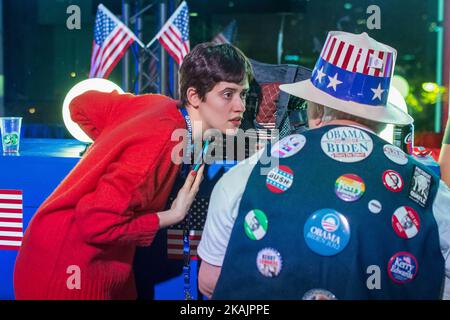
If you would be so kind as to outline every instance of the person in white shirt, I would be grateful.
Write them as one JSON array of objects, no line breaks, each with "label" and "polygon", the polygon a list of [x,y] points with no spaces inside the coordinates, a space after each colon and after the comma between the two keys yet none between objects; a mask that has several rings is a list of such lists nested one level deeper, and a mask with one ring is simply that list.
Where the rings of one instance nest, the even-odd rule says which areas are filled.
[{"label": "person in white shirt", "polygon": [[[237,165],[221,178],[212,192],[208,214],[198,252],[202,260],[199,275],[199,290],[209,298],[230,299],[380,299],[450,298],[450,190],[446,184],[397,148],[384,142],[376,136],[386,123],[405,125],[413,122],[411,117],[387,103],[389,80],[392,73],[395,50],[374,40],[365,34],[357,35],[340,32],[330,32],[310,80],[280,86],[281,90],[307,100],[310,131],[283,139],[269,149],[261,151]],[[329,152],[334,145],[323,143],[328,133],[358,132],[373,149],[361,153]],[[258,161],[268,152],[281,163],[276,168],[285,178],[277,181],[275,193],[273,186],[268,184],[272,171],[266,179],[256,171],[263,167]],[[380,289],[366,288],[366,277],[359,275],[370,264],[366,261],[377,255],[381,271]],[[364,178],[364,182],[349,175],[340,176],[335,182],[352,188],[336,189],[328,195],[323,181],[341,167],[345,172],[356,172]],[[329,246],[310,236],[306,226],[318,231],[324,222],[329,235],[339,235],[340,243]],[[345,57],[341,59],[331,47],[342,43],[343,48],[367,53],[365,63],[357,64],[344,49],[341,53],[352,60],[344,67]],[[314,219],[322,214],[321,202],[333,207],[329,212],[340,223],[327,225],[332,219],[318,224]],[[243,230],[247,219],[256,217],[263,227],[260,237]],[[324,177],[306,187],[301,185],[309,170]],[[290,234],[286,230],[299,219],[304,234]],[[377,166],[395,169],[380,177],[372,178]],[[306,164],[309,169],[299,179],[295,170],[289,171],[282,164],[294,169]],[[388,219],[379,226],[375,224],[364,225],[368,220]],[[352,87],[366,94],[365,99],[353,94]],[[379,228],[376,238],[364,239],[372,231]],[[352,146],[352,139],[342,142],[341,146]],[[259,184],[258,180],[267,182],[267,190]],[[347,87],[342,91],[338,90],[343,82]],[[256,213],[256,208],[263,213],[263,219]],[[371,244],[377,249],[370,256]],[[268,266],[275,268],[270,273],[265,271]],[[388,177],[400,179],[395,184]],[[287,209],[290,203],[295,203],[296,207]],[[354,256],[359,256],[361,261],[355,262]],[[313,155],[324,159],[315,161]],[[348,158],[336,158],[343,154]],[[357,211],[350,206],[359,206]],[[276,209],[284,205],[286,209]],[[398,202],[397,207],[390,207]]]}]

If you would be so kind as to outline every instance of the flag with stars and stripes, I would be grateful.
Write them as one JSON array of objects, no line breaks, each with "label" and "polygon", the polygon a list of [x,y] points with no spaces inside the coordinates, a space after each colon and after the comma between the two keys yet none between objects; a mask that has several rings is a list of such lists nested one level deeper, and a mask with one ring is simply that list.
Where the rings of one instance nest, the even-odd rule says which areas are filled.
[{"label": "flag with stars and stripes", "polygon": [[181,4],[164,25],[155,37],[180,66],[184,58],[190,50],[189,33],[189,13],[187,4],[184,0]]},{"label": "flag with stars and stripes", "polygon": [[107,78],[117,64],[123,56],[131,44],[135,41],[140,42],[132,32],[104,6],[100,4],[97,11],[94,30],[94,37],[89,78]]},{"label": "flag with stars and stripes", "polygon": [[20,190],[0,190],[0,250],[19,250],[22,242],[23,234],[23,192]]},{"label": "flag with stars and stripes", "polygon": [[[201,238],[207,215],[208,207],[209,202],[207,198],[201,197],[196,197],[189,212],[189,227],[190,251],[191,259],[196,260],[198,259],[197,248]],[[185,227],[185,221],[171,227],[167,231],[167,253],[169,259],[183,259],[183,234]],[[172,202],[174,199],[170,197],[169,202]]]},{"label": "flag with stars and stripes", "polygon": [[330,32],[328,36],[319,58],[315,65],[311,79],[312,84],[320,90],[338,99],[368,105],[386,107],[390,82],[395,63],[396,53],[395,49],[386,46],[375,49],[375,45],[365,44],[370,42],[368,35],[364,33],[360,35],[354,35],[362,39],[360,43],[353,41],[349,41],[349,37],[337,32]]},{"label": "flag with stars and stripes", "polygon": [[219,33],[210,41],[216,44],[230,44],[234,42],[234,39],[237,31],[236,20],[233,20],[227,25],[223,31]]}]

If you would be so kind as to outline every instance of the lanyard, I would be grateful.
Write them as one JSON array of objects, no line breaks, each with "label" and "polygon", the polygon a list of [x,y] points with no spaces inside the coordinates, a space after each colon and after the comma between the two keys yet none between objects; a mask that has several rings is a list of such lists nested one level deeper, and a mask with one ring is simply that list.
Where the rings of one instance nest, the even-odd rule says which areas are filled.
[{"label": "lanyard", "polygon": [[190,168],[189,164],[192,160],[193,146],[193,133],[192,124],[190,120],[190,118],[187,111],[185,107],[180,107],[180,111],[186,123],[187,131],[188,129],[187,138],[187,143],[186,154],[182,156],[184,157],[183,162],[184,162],[181,170],[181,177],[186,178],[189,173]]},{"label": "lanyard", "polygon": [[[193,298],[191,291],[190,277],[191,273],[190,266],[190,235],[191,231],[189,226],[190,222],[191,211],[189,211],[187,216],[185,220],[183,232],[183,269],[184,291],[185,300],[192,300]],[[194,150],[193,145],[192,136],[193,138],[192,129],[192,124],[188,114],[186,108],[182,107],[180,110],[185,120],[188,131],[188,143],[186,155],[184,157],[185,160],[189,157],[188,159],[192,160],[192,155]],[[201,164],[202,156],[205,156],[209,145],[209,141],[207,140],[202,150],[202,151],[194,162],[195,166],[194,170],[198,170]],[[189,173],[190,167],[189,163],[184,163],[181,171],[181,175],[186,178]]]},{"label": "lanyard", "polygon": [[[184,118],[188,131],[188,135],[187,137],[188,143],[186,151],[186,155],[184,155],[184,161],[188,159],[192,161],[193,160],[192,156],[194,152],[193,133],[192,124],[189,116],[185,107],[179,108]],[[203,146],[202,151],[194,161],[193,163],[195,166],[193,170],[197,171],[202,163],[202,158],[206,155],[209,145],[209,140],[206,140]],[[190,168],[189,163],[184,162],[182,170],[182,176],[186,178]]]},{"label": "lanyard", "polygon": [[[184,294],[185,300],[192,300],[192,297],[190,281],[190,238],[189,240],[190,233],[189,223],[190,221],[190,213],[189,211],[185,221],[183,232],[183,270],[184,290]],[[180,111],[186,123],[186,125],[188,130],[187,141],[188,139],[186,153],[184,156],[184,163],[182,167],[181,175],[186,178],[189,173],[190,167],[189,163],[190,161],[186,164],[186,159],[192,160],[193,145],[192,138],[192,124],[186,108],[182,107]]]},{"label": "lanyard", "polygon": [[193,150],[193,139],[192,137],[193,133],[192,124],[189,116],[187,111],[185,107],[181,107],[180,110],[186,123],[186,124],[188,131],[188,135],[187,140],[188,138],[188,143],[187,154],[191,154]]}]

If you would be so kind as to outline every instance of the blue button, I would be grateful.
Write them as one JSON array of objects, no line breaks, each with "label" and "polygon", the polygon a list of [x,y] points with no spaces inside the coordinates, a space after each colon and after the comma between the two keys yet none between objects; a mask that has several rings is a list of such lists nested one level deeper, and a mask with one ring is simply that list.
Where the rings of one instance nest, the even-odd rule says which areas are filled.
[{"label": "blue button", "polygon": [[414,255],[408,252],[399,252],[390,258],[388,265],[388,272],[389,276],[394,282],[398,284],[402,284],[407,283],[413,280],[416,276],[418,272],[418,264],[417,260]]},{"label": "blue button", "polygon": [[316,253],[323,256],[332,256],[341,252],[349,243],[351,233],[349,224],[347,218],[342,214],[333,209],[325,208],[327,209],[321,209],[315,212],[309,217],[304,226],[304,238],[309,248]]}]

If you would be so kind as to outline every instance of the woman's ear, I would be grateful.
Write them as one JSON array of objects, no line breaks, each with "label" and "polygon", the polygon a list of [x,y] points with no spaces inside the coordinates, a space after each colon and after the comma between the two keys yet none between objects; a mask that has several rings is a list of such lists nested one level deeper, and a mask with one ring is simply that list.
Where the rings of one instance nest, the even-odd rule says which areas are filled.
[{"label": "woman's ear", "polygon": [[186,93],[187,99],[188,101],[191,106],[197,109],[201,102],[201,100],[198,94],[196,89],[192,87],[189,87],[187,90],[187,95]]}]

